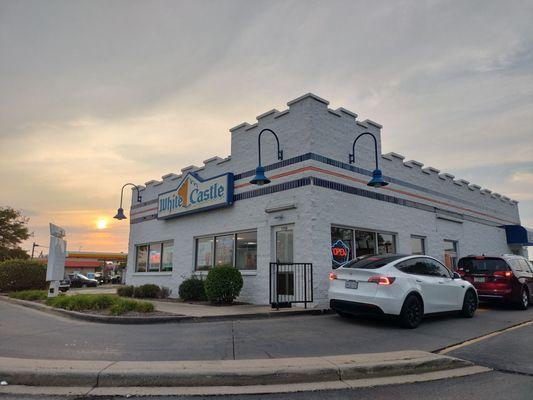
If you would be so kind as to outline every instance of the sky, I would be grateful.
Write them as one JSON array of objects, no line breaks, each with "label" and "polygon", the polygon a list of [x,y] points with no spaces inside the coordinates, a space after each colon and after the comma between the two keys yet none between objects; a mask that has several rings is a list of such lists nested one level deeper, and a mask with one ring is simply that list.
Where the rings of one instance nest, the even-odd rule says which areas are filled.
[{"label": "sky", "polygon": [[[533,227],[533,1],[256,1],[200,1],[0,0],[0,206],[13,206],[30,218],[29,226],[34,235],[22,246],[27,250],[35,240],[46,254],[49,221],[66,228],[69,250],[127,251],[129,223],[112,219],[119,202],[121,186],[128,181],[140,184],[217,155],[225,158],[230,152],[230,128],[273,108],[286,109],[286,102],[310,91],[330,101],[332,108],[343,107],[382,124],[382,152],[393,151],[518,200],[522,224]],[[125,190],[125,204],[129,204],[130,190]]]}]

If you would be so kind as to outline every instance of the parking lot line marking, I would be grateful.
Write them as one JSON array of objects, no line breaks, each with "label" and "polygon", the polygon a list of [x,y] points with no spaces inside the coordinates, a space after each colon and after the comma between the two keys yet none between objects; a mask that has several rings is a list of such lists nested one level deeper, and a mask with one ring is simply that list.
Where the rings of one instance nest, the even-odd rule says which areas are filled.
[{"label": "parking lot line marking", "polygon": [[454,345],[436,351],[433,353],[444,355],[456,350],[482,341],[499,335],[508,332],[524,327],[531,325],[533,325],[533,320],[523,322],[516,325],[493,332],[473,339],[467,340],[458,344]]}]

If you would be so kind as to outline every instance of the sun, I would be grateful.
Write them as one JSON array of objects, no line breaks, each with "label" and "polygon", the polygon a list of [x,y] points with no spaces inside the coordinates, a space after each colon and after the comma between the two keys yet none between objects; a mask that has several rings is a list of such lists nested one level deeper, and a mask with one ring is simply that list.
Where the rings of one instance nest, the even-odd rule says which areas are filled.
[{"label": "sun", "polygon": [[107,228],[108,221],[104,218],[99,218],[96,223],[97,229],[102,230]]}]

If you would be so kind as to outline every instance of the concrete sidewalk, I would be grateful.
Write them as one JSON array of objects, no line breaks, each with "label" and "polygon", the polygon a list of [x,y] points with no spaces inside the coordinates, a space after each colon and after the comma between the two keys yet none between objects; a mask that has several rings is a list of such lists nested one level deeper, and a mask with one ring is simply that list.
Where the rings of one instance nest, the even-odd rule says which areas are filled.
[{"label": "concrete sidewalk", "polygon": [[[7,381],[9,385],[72,387],[186,387],[241,386],[293,384],[316,382],[329,382],[420,374],[424,373],[474,367],[472,363],[456,358],[420,351],[400,351],[396,352],[334,356],[267,359],[193,361],[140,362],[122,361],[114,362],[106,361],[41,360],[0,357],[0,380]],[[476,367],[476,373],[482,372]]]}]

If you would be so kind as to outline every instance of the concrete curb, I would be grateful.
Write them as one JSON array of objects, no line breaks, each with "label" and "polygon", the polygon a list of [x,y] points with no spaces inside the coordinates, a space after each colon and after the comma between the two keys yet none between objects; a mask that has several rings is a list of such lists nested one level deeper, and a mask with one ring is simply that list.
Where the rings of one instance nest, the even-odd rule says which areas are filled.
[{"label": "concrete curb", "polygon": [[106,387],[197,387],[271,385],[341,381],[409,375],[471,367],[472,363],[456,358],[420,351],[401,351],[397,352],[335,356],[246,360],[190,361],[170,361],[160,362],[43,360],[0,357],[0,380],[5,380],[12,385],[75,387],[79,386]]},{"label": "concrete curb", "polygon": [[333,313],[333,311],[328,309],[314,309],[277,312],[235,314],[231,315],[209,316],[194,316],[178,315],[137,317],[119,316],[111,316],[90,314],[67,310],[52,307],[31,301],[15,299],[10,298],[4,295],[0,295],[0,300],[10,303],[34,309],[40,311],[87,321],[93,322],[113,324],[148,324],[171,323],[181,323],[179,322],[191,323],[225,321],[248,319],[261,319],[285,317],[304,315],[320,315]]}]

